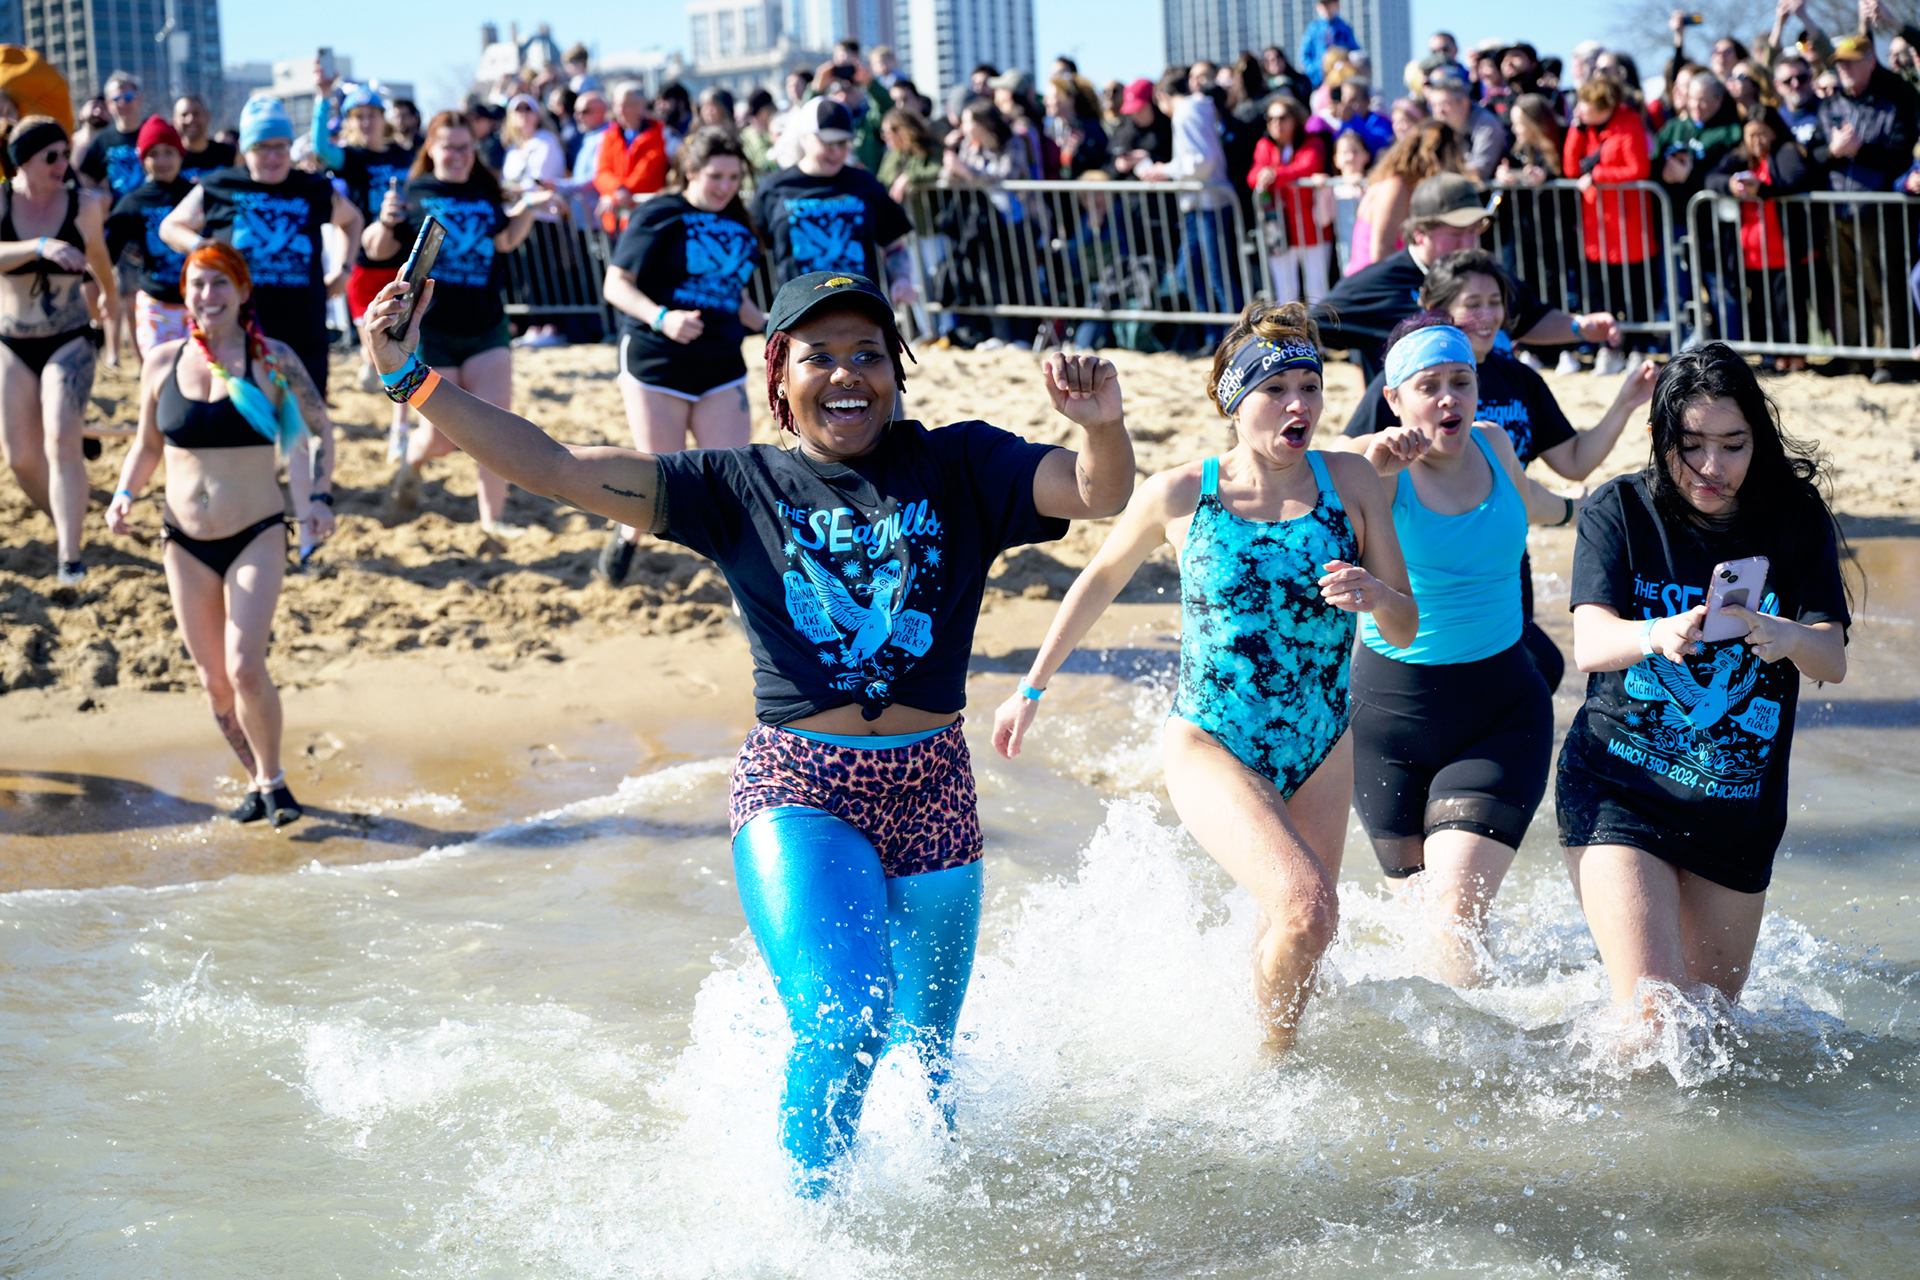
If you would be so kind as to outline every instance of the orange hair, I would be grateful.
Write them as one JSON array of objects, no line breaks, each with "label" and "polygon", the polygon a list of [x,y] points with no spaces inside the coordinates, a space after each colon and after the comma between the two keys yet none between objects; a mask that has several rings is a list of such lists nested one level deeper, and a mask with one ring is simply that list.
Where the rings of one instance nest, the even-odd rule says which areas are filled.
[{"label": "orange hair", "polygon": [[241,292],[251,295],[251,274],[242,253],[225,243],[216,241],[203,244],[188,255],[183,263],[180,287],[185,294],[187,273],[193,267],[211,268],[225,274]]}]

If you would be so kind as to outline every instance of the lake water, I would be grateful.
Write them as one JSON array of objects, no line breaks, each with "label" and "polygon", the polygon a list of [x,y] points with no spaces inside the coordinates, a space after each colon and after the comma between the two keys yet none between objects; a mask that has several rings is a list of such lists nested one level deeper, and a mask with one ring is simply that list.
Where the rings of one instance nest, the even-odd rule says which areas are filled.
[{"label": "lake water", "polygon": [[[1246,978],[1252,905],[1182,833],[1158,791],[1157,727],[1168,701],[1164,635],[1064,677],[1029,755],[1012,765],[992,755],[983,735],[1009,675],[976,673],[970,730],[989,844],[980,962],[960,1028],[958,1131],[944,1133],[900,1054],[882,1061],[846,1184],[818,1204],[791,1199],[774,1133],[786,1029],[770,981],[741,923],[727,848],[724,756],[674,762],[584,799],[407,860],[169,886],[0,895],[0,1273],[12,1277],[1218,1276],[1913,1275],[1920,1252],[1920,708],[1911,595],[1877,588],[1856,635],[1847,685],[1804,692],[1790,827],[1747,995],[1738,1009],[1676,1025],[1667,1042],[1623,1065],[1598,1028],[1607,988],[1545,817],[1535,822],[1493,916],[1497,981],[1466,993],[1418,977],[1418,934],[1353,828],[1341,885],[1343,927],[1294,1056],[1277,1066],[1260,1057]],[[1862,548],[1880,582],[1915,579],[1910,544]],[[219,819],[174,828],[168,839],[232,839]],[[458,795],[392,799],[458,813]]]}]

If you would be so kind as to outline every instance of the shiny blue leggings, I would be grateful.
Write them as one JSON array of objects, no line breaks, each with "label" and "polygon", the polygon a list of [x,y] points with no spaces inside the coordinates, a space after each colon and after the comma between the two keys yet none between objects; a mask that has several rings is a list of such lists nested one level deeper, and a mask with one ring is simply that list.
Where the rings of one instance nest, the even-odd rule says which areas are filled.
[{"label": "shiny blue leggings", "polygon": [[823,1188],[828,1167],[851,1147],[874,1066],[891,1043],[912,1043],[929,1073],[932,1099],[952,1123],[952,1099],[945,1097],[955,1028],[971,974],[980,910],[982,863],[894,879],[885,878],[879,856],[860,831],[823,810],[782,806],[754,814],[734,838],[734,864],[742,904],[756,942],[774,977],[796,1039],[788,1061],[781,1115],[782,1146],[799,1167],[799,1188],[816,1193]]}]

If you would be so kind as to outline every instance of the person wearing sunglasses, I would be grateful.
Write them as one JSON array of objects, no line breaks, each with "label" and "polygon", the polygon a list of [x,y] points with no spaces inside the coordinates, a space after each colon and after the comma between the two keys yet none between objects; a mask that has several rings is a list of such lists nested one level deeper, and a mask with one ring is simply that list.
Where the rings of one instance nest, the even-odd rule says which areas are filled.
[{"label": "person wearing sunglasses", "polygon": [[1804,146],[1809,145],[1819,131],[1818,101],[1814,88],[1812,68],[1804,57],[1788,56],[1778,61],[1773,70],[1774,90],[1780,101],[1779,116],[1797,142]]},{"label": "person wearing sunglasses", "polygon": [[77,168],[82,182],[91,189],[111,192],[113,199],[117,200],[145,182],[146,177],[138,151],[139,131],[147,116],[140,84],[131,74],[116,71],[109,79],[104,92],[111,123],[93,134],[80,156]]},{"label": "person wearing sunglasses", "polygon": [[57,583],[78,586],[84,576],[81,547],[89,490],[81,432],[101,340],[86,294],[89,275],[98,283],[108,326],[118,323],[119,301],[104,234],[108,197],[94,191],[74,190],[67,180],[72,148],[66,129],[46,115],[31,115],[0,129],[0,165],[8,179],[0,189],[0,407],[0,437],[8,463],[30,501],[54,520],[57,549]]}]

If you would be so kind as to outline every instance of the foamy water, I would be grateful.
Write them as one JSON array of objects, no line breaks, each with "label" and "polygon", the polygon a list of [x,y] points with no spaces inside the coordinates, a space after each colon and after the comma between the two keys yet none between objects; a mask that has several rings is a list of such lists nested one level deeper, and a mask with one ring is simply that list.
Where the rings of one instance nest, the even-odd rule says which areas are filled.
[{"label": "foamy water", "polygon": [[[627,779],[613,792],[408,861],[167,888],[22,893],[0,898],[0,1274],[23,1277],[1228,1276],[1904,1274],[1920,1255],[1920,1121],[1915,1111],[1919,858],[1911,731],[1810,731],[1796,745],[1797,815],[1742,1005],[1676,1017],[1670,1036],[1625,1062],[1599,1014],[1608,990],[1545,821],[1537,821],[1494,912],[1491,984],[1463,993],[1418,977],[1421,936],[1354,831],[1341,881],[1342,929],[1294,1056],[1278,1067],[1260,1056],[1246,977],[1253,908],[1152,798],[1165,687],[1143,682],[1117,697],[1056,698],[1025,760],[999,762],[972,723],[990,850],[981,953],[957,1048],[958,1129],[950,1135],[927,1106],[910,1053],[889,1056],[875,1077],[858,1155],[825,1201],[794,1201],[774,1136],[785,1020],[737,909],[726,835],[724,759]],[[458,797],[408,793],[389,806],[457,813]]]}]

